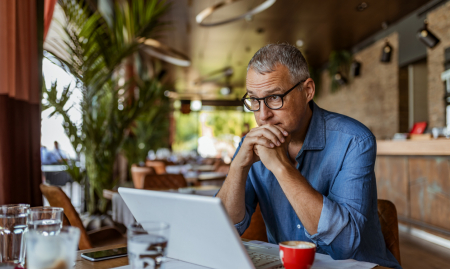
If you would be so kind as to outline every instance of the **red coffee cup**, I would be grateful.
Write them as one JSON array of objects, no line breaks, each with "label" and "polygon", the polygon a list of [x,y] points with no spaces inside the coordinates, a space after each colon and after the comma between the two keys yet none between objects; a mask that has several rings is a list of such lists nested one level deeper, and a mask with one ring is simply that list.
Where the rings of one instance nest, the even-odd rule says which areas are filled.
[{"label": "red coffee cup", "polygon": [[285,241],[279,243],[280,251],[280,258],[283,264],[286,269],[310,269],[312,266],[314,261],[316,249],[316,245],[314,243],[302,241]]}]

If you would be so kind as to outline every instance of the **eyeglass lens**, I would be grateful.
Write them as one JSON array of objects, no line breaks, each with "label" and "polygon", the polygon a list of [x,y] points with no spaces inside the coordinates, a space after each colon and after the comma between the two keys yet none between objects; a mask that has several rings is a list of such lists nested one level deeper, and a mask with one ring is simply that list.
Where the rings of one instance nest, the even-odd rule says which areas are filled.
[{"label": "eyeglass lens", "polygon": [[[265,102],[270,109],[277,109],[281,108],[283,104],[282,97],[278,96],[270,96],[265,98]],[[249,110],[258,110],[260,107],[260,103],[264,100],[259,100],[252,98],[248,98],[250,99],[245,99],[245,104]]]}]

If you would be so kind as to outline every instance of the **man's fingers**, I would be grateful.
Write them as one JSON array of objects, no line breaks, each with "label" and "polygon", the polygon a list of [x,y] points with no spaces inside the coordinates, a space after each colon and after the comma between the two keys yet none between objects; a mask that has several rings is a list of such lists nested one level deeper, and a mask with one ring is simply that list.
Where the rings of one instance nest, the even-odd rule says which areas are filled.
[{"label": "man's fingers", "polygon": [[275,144],[270,140],[266,138],[261,136],[262,137],[248,137],[244,140],[247,140],[249,146],[253,149],[256,146],[254,145],[259,145],[264,146],[268,148],[272,148],[275,147]]},{"label": "man's fingers", "polygon": [[[253,137],[263,137],[269,140],[275,145],[280,146],[282,142],[283,144],[284,139],[282,133],[281,135],[280,131],[275,128],[271,129],[267,128],[257,128],[259,129],[255,129],[250,135],[250,132],[248,136]],[[278,130],[276,131],[278,134],[279,135],[274,134],[274,130]],[[280,138],[281,136],[281,140]]]},{"label": "man's fingers", "polygon": [[280,131],[284,136],[288,136],[290,134],[288,132],[281,127],[277,125],[272,125],[275,127],[279,130],[280,130]]},{"label": "man's fingers", "polygon": [[283,128],[276,125],[264,125],[265,129],[266,128],[276,135],[281,143],[284,143],[286,138],[284,137],[288,135],[288,134]]}]

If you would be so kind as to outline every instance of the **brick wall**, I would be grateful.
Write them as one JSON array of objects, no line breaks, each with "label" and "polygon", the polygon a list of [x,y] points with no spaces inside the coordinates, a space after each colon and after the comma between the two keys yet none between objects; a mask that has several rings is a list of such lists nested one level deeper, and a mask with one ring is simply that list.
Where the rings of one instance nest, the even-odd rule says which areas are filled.
[{"label": "brick wall", "polygon": [[319,94],[316,100],[317,104],[324,109],[343,114],[356,119],[366,125],[374,134],[379,139],[391,138],[395,133],[399,131],[399,79],[398,56],[398,33],[393,33],[386,38],[393,48],[393,52],[390,63],[380,63],[380,57],[385,40],[380,40],[354,55],[355,58],[362,63],[361,72],[360,76],[355,78],[347,86],[341,86],[337,92],[331,93],[330,78],[327,71],[322,72]]},{"label": "brick wall", "polygon": [[450,2],[447,3],[427,14],[428,28],[440,39],[440,43],[433,49],[427,49],[428,84],[428,98],[429,120],[429,127],[438,127],[445,126],[445,107],[443,99],[445,90],[443,81],[441,81],[441,73],[444,72],[444,49],[450,47]]}]

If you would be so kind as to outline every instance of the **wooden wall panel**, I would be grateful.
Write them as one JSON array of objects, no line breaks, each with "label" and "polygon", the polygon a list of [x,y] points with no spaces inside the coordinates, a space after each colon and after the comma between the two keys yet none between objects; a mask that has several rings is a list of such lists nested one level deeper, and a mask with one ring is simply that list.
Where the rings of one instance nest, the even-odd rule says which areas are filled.
[{"label": "wooden wall panel", "polygon": [[410,217],[415,220],[421,221],[450,231],[450,159],[445,157],[409,157],[409,167],[410,197],[411,213]]},{"label": "wooden wall panel", "polygon": [[392,201],[396,206],[398,214],[405,217],[409,217],[408,184],[408,161],[407,157],[393,156],[377,156],[375,167],[375,171],[377,180],[377,185],[378,199],[384,199]]}]

